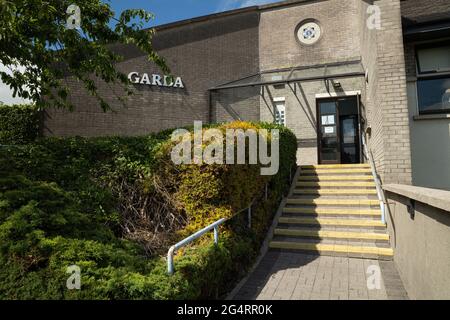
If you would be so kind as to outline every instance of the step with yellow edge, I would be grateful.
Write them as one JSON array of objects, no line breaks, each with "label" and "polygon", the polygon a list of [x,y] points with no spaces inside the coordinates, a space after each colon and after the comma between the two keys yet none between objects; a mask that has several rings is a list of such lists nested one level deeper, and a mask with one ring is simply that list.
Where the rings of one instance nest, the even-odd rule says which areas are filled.
[{"label": "step with yellow edge", "polygon": [[274,235],[292,237],[304,237],[321,239],[328,238],[337,239],[360,240],[368,240],[389,241],[389,235],[382,233],[356,232],[331,231],[327,230],[313,230],[291,229],[284,229],[278,228],[274,230]]},{"label": "step with yellow edge", "polygon": [[273,241],[269,243],[269,248],[276,249],[295,250],[312,252],[322,254],[328,254],[330,253],[348,255],[346,256],[361,255],[372,255],[377,256],[381,258],[393,258],[393,250],[390,248],[384,248],[372,246],[362,246],[346,245],[342,245],[315,243],[300,242],[280,241]]},{"label": "step with yellow edge", "polygon": [[301,175],[312,174],[318,174],[316,175],[323,174],[337,174],[335,173],[344,174],[359,174],[363,173],[372,174],[371,169],[367,168],[357,169],[350,168],[348,169],[344,168],[340,169],[318,169],[320,168],[312,170],[306,169],[301,171]]},{"label": "step with yellow edge", "polygon": [[351,188],[358,187],[371,187],[375,188],[375,183],[373,182],[360,182],[352,181],[348,182],[344,181],[340,182],[336,181],[337,182],[329,181],[301,181],[296,183],[297,188],[298,187],[347,187]]},{"label": "step with yellow edge", "polygon": [[322,199],[318,198],[312,199],[288,198],[286,202],[287,204],[298,205],[318,205],[339,206],[343,205],[348,206],[373,206],[380,205],[379,200],[361,199]]},{"label": "step with yellow edge", "polygon": [[278,221],[280,223],[287,224],[304,225],[327,226],[355,227],[385,227],[385,225],[382,221],[378,220],[364,219],[357,219],[321,218],[313,218],[293,217],[289,217],[281,216]]},{"label": "step with yellow edge", "polygon": [[335,195],[339,196],[354,195],[376,195],[377,193],[378,192],[374,189],[295,189],[292,193],[299,195]]},{"label": "step with yellow edge", "polygon": [[297,179],[300,181],[349,181],[353,180],[362,181],[373,181],[373,177],[368,175],[364,176],[364,175],[360,176],[352,175],[333,176],[329,175],[320,175],[316,176],[301,176]]},{"label": "step with yellow edge", "polygon": [[338,168],[338,169],[342,168],[346,169],[351,168],[371,168],[370,165],[371,164],[329,164],[327,165],[301,165],[301,170],[318,169],[333,169]]},{"label": "step with yellow edge", "polygon": [[327,215],[358,216],[366,216],[381,217],[381,210],[377,209],[373,209],[345,208],[346,209],[338,208],[340,209],[332,208],[308,208],[288,207],[283,208],[283,213],[292,214],[302,214]]}]

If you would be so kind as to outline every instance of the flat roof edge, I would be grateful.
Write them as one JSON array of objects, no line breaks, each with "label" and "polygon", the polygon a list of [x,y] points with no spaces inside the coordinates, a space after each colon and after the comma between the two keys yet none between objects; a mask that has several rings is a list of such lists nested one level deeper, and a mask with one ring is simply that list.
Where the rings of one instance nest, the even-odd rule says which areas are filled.
[{"label": "flat roof edge", "polygon": [[259,6],[251,6],[249,7],[241,8],[227,11],[210,14],[192,18],[182,20],[168,23],[148,28],[146,29],[154,29],[157,31],[168,29],[181,26],[187,25],[192,23],[201,22],[223,17],[231,16],[239,14],[251,12],[255,12],[259,11]]},{"label": "flat roof edge", "polygon": [[257,5],[214,13],[197,17],[182,20],[168,23],[147,28],[145,29],[153,29],[159,31],[182,26],[187,25],[193,23],[202,22],[219,18],[241,14],[243,13],[256,12],[283,7],[292,6],[300,4],[305,4],[311,2],[316,2],[329,1],[327,0],[288,0],[262,5]]}]

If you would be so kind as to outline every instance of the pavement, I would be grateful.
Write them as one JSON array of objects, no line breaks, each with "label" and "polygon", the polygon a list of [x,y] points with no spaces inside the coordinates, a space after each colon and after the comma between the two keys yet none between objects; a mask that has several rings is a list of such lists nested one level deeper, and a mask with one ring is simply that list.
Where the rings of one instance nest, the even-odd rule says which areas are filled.
[{"label": "pavement", "polygon": [[289,252],[269,250],[256,268],[248,277],[242,287],[238,290],[232,299],[241,300],[404,300],[408,297],[393,261],[389,261],[342,257],[314,255],[295,252]]}]

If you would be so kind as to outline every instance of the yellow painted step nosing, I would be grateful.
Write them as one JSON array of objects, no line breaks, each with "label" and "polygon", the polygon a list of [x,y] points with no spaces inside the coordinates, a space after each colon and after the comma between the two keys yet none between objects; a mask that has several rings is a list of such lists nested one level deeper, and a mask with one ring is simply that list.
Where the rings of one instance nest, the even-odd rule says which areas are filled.
[{"label": "yellow painted step nosing", "polygon": [[365,227],[386,227],[381,221],[373,220],[351,219],[342,219],[310,218],[306,218],[284,217],[280,217],[278,221],[279,223],[290,224],[313,225],[327,225],[333,226]]},{"label": "yellow painted step nosing", "polygon": [[377,191],[373,189],[294,189],[294,193],[297,194],[313,194],[326,195],[330,194],[343,195],[349,194],[350,195],[370,195],[377,194]]},{"label": "yellow painted step nosing", "polygon": [[337,173],[341,174],[356,173],[366,173],[371,174],[372,172],[370,168],[364,169],[366,168],[345,168],[347,169],[341,168],[343,169],[303,169],[301,170],[301,174],[319,174],[317,175],[324,174],[328,174]]},{"label": "yellow painted step nosing", "polygon": [[315,205],[344,205],[355,206],[368,205],[372,206],[380,205],[380,200],[354,199],[297,199],[291,198],[287,200],[286,204],[292,204]]},{"label": "yellow painted step nosing", "polygon": [[360,181],[373,181],[373,177],[370,175],[365,176],[349,175],[338,176],[326,175],[319,175],[315,176],[314,175],[310,176],[300,176],[298,180],[299,181],[353,181],[351,180]]},{"label": "yellow painted step nosing", "polygon": [[286,236],[300,236],[316,238],[324,238],[347,239],[352,239],[375,240],[389,240],[389,235],[380,233],[356,232],[347,232],[331,231],[321,230],[317,231],[307,230],[285,229],[275,229],[274,232],[275,235]]},{"label": "yellow painted step nosing", "polygon": [[272,241],[269,245],[270,248],[277,249],[285,249],[302,250],[322,252],[332,252],[347,253],[368,254],[372,254],[386,256],[393,256],[393,248],[383,248],[367,246],[357,246],[343,245],[321,244],[316,244],[296,242],[286,242]]},{"label": "yellow painted step nosing", "polygon": [[315,214],[332,215],[358,215],[377,216],[381,216],[381,210],[371,209],[363,210],[365,209],[342,209],[320,208],[301,208],[285,207],[283,209],[283,213]]},{"label": "yellow painted step nosing", "polygon": [[336,168],[347,168],[345,169],[352,168],[370,168],[370,165],[368,164],[330,164],[328,165],[300,165],[301,169],[310,169],[312,168],[317,169]]},{"label": "yellow painted step nosing", "polygon": [[342,182],[338,182],[312,181],[301,181],[297,182],[296,186],[301,187],[301,186],[318,187],[375,187],[375,183],[373,182],[346,182],[348,181]]}]

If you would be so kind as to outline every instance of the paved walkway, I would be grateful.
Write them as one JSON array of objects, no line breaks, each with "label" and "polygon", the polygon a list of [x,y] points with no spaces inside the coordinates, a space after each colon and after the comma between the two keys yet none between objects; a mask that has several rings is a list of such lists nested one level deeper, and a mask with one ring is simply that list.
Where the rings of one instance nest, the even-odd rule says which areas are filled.
[{"label": "paved walkway", "polygon": [[[352,258],[311,255],[292,252],[285,252],[269,251],[233,299],[269,300],[273,299],[284,300],[321,300],[388,299],[408,299],[407,295],[393,262],[375,260]],[[378,266],[382,276],[380,289],[368,289],[367,280],[371,274],[366,272],[370,265]]]}]

